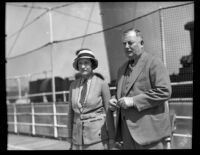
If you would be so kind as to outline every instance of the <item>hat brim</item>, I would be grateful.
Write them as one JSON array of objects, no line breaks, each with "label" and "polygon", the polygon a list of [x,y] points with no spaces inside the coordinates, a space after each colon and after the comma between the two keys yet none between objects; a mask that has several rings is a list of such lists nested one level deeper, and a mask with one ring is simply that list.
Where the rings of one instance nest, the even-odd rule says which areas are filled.
[{"label": "hat brim", "polygon": [[74,69],[78,71],[78,60],[81,59],[86,58],[91,59],[92,64],[92,68],[93,70],[97,68],[98,66],[98,60],[94,58],[92,58],[88,56],[84,56],[79,58],[74,59],[73,65]]}]

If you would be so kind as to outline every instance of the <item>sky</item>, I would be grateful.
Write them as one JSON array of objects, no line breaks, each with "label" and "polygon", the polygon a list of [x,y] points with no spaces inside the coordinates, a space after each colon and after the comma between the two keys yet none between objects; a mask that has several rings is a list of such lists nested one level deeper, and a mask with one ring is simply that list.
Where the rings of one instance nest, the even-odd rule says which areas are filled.
[{"label": "sky", "polygon": [[[77,72],[72,67],[73,60],[75,57],[75,51],[82,47],[90,47],[95,50],[96,57],[100,59],[98,71],[103,73],[106,77],[110,81],[108,63],[106,57],[106,53],[103,34],[99,34],[86,38],[74,39],[76,40],[61,42],[66,40],[89,34],[103,30],[101,16],[98,2],[86,2],[80,3],[77,2],[55,3],[7,3],[6,6],[6,57],[8,61],[7,66],[7,77],[25,74],[42,72],[51,70],[52,65],[53,63],[54,72],[55,76],[65,77],[72,76]],[[62,43],[45,46],[46,44],[57,41]],[[51,11],[48,12],[48,8],[52,8]],[[96,46],[94,42],[95,41],[99,43]]]},{"label": "sky", "polygon": [[[32,2],[26,3],[21,2],[15,3],[10,3],[6,3],[6,57],[7,61],[6,68],[6,78],[18,75],[35,74],[31,76],[31,80],[35,79],[39,77],[51,76],[52,67],[53,68],[55,76],[68,77],[73,75],[77,72],[72,67],[73,60],[75,57],[75,50],[76,50],[82,47],[89,47],[93,49],[99,61],[99,66],[96,71],[101,73],[106,77],[107,81],[110,81],[110,76],[109,63],[107,58],[106,47],[103,33],[96,34],[90,36],[73,39],[74,38],[103,30],[102,15],[102,10],[100,10],[99,2],[71,2],[37,3],[39,2],[31,3]],[[165,27],[169,27],[165,31],[165,39],[166,50],[169,54],[167,55],[168,67],[170,74],[174,73],[178,73],[178,70],[181,66],[179,62],[180,57],[185,54],[189,54],[190,50],[190,38],[185,36],[189,36],[189,32],[184,29],[184,24],[193,16],[174,16],[175,12],[171,10],[171,13],[166,14],[167,20],[164,21]],[[172,3],[142,3],[137,3],[136,17],[154,10],[160,6],[162,7],[172,5]],[[123,16],[127,17],[126,5],[119,4],[115,3],[116,11],[116,15],[120,18],[116,20],[118,21],[124,20]],[[156,49],[156,40],[149,39],[147,34],[148,41],[146,43],[146,47],[154,45]],[[112,17],[113,9],[108,9],[106,13],[110,13]],[[57,41],[59,42],[51,46],[46,44]],[[181,27],[184,31],[180,34],[177,31]],[[110,25],[116,24],[116,21],[109,21]],[[181,21],[180,24],[175,24],[173,25],[174,21]],[[149,34],[149,30],[145,30],[145,33]],[[169,29],[172,25],[174,29]]]}]

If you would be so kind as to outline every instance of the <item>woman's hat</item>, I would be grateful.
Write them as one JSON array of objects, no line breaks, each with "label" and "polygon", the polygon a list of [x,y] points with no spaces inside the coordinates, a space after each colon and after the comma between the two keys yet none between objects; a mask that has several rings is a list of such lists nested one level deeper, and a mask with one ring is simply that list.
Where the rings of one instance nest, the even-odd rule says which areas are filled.
[{"label": "woman's hat", "polygon": [[97,68],[98,66],[98,61],[95,57],[93,53],[90,49],[81,49],[77,51],[76,52],[77,57],[74,59],[73,65],[74,69],[78,70],[78,60],[82,58],[87,58],[91,59],[92,64],[92,68],[93,70]]}]

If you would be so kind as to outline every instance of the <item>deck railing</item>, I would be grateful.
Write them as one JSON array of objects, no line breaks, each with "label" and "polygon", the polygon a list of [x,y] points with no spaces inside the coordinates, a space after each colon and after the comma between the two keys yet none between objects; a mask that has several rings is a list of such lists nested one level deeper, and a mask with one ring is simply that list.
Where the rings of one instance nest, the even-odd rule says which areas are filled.
[{"label": "deck railing", "polygon": [[[56,92],[56,94],[63,94],[63,101],[54,103],[52,102],[47,102],[45,98],[46,95],[52,95],[52,93],[47,93],[33,94],[22,97],[20,99],[17,103],[13,103],[7,104],[8,129],[8,132],[21,133],[32,134],[30,135],[47,136],[57,138],[62,138],[67,139],[68,135],[67,130],[67,114],[68,106],[67,95],[70,91],[64,91],[60,92]],[[170,114],[171,113],[175,114],[175,129],[173,133],[174,148],[185,148],[183,147],[189,148],[191,147],[192,131],[192,112],[193,98],[171,98],[169,101]],[[31,102],[27,99],[31,97],[35,97],[36,96],[43,96],[43,102],[39,103],[35,103]],[[192,84],[192,82],[186,82],[182,83],[176,83],[176,85],[187,84]],[[18,96],[13,97],[7,97],[7,100],[10,99],[18,98]],[[26,104],[20,102],[23,99],[27,100]],[[111,91],[117,89],[114,87],[110,87]],[[184,140],[184,144],[182,144],[182,140]],[[179,146],[180,143],[183,146]]]}]

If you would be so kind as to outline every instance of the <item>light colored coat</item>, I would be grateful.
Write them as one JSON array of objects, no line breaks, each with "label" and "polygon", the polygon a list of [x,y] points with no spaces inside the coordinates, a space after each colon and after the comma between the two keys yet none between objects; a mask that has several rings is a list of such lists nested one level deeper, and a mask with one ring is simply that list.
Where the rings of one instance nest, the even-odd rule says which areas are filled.
[{"label": "light colored coat", "polygon": [[166,68],[160,59],[145,52],[143,52],[132,72],[128,81],[127,86],[123,87],[123,83],[125,71],[128,63],[127,61],[118,71],[117,92],[117,99],[121,98],[122,88],[125,88],[124,91],[125,96],[129,97],[133,97],[134,102],[135,106],[127,109],[126,110],[122,109],[120,114],[120,110],[117,111],[116,116],[116,140],[121,142],[120,119],[121,115],[126,121],[129,130],[132,137],[138,144],[143,145],[149,144],[153,142],[158,141],[164,137],[168,137],[171,133],[171,129],[169,117],[169,108],[166,102],[171,96],[171,88],[169,76]]},{"label": "light colored coat", "polygon": [[[70,88],[69,102],[68,123],[68,131],[69,137],[72,137],[73,143],[78,145],[91,144],[102,141],[108,140],[109,138],[114,139],[114,120],[113,116],[111,112],[108,108],[108,102],[110,98],[110,91],[107,83],[96,75],[93,75],[90,85],[88,95],[86,99],[86,102],[82,105],[78,102],[80,86],[80,79],[75,80],[71,85]],[[86,119],[80,119],[84,117]]]}]

